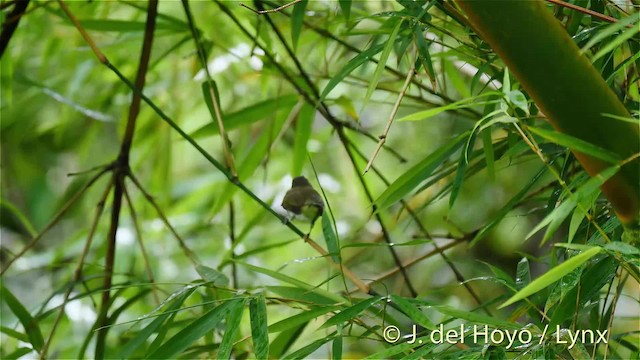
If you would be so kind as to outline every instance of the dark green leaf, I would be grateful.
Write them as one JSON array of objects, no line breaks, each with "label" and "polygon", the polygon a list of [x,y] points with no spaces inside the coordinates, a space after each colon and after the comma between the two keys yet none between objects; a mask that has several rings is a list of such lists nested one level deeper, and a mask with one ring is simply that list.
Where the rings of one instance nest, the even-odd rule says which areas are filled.
[{"label": "dark green leaf", "polygon": [[302,0],[294,5],[291,17],[291,35],[294,52],[297,48],[298,40],[301,32],[304,20],[305,12],[306,7],[308,3],[308,0]]},{"label": "dark green leaf", "polygon": [[561,264],[553,268],[526,286],[515,294],[505,302],[498,308],[503,308],[527,297],[545,288],[558,280],[602,251],[602,248],[595,246],[567,260]]},{"label": "dark green leaf", "polygon": [[254,351],[256,358],[261,359],[266,359],[269,352],[269,341],[267,327],[267,312],[264,294],[259,294],[259,295],[251,299],[249,306],[252,338]]},{"label": "dark green leaf", "polygon": [[37,320],[31,316],[31,315],[28,311],[12,293],[9,289],[5,287],[4,282],[0,282],[0,300],[8,306],[8,307],[18,319],[22,325],[28,337],[30,343],[34,350],[38,351],[41,350],[44,344],[44,340]]},{"label": "dark green leaf", "polygon": [[322,227],[323,233],[328,250],[332,258],[335,263],[340,263],[340,248],[339,241],[335,232],[333,226],[330,215],[325,211],[322,216]]},{"label": "dark green leaf", "polygon": [[221,323],[232,310],[239,306],[244,306],[244,299],[232,299],[225,302],[206,313],[189,324],[168,340],[152,353],[147,355],[146,359],[172,358],[179,354],[186,349],[192,344],[216,328],[219,323]]}]

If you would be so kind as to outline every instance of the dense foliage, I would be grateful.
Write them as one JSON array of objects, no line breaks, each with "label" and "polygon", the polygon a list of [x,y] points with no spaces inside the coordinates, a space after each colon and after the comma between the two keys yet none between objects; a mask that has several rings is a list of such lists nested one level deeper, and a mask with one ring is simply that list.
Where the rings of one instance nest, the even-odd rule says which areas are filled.
[{"label": "dense foliage", "polygon": [[[597,100],[553,99],[527,86],[527,70],[509,71],[518,50],[487,41],[493,24],[477,22],[463,3],[432,1],[294,1],[290,3],[217,1],[3,1],[1,104],[2,188],[0,222],[2,253],[0,357],[5,358],[484,358],[638,358],[640,350],[640,288],[637,184],[600,192],[619,178],[638,178],[640,46],[638,9],[630,3],[603,0],[544,3],[539,19],[552,16],[579,49],[578,61],[593,64],[594,73],[562,85],[578,89],[603,80],[624,114],[596,114],[594,124],[615,123],[615,137],[574,117],[559,127],[553,111],[571,113]],[[313,226],[290,217],[280,204],[294,176],[305,175],[324,199],[324,215]],[[545,60],[562,53],[550,45]],[[527,28],[535,37],[556,36]],[[571,61],[559,72],[572,75]]]}]

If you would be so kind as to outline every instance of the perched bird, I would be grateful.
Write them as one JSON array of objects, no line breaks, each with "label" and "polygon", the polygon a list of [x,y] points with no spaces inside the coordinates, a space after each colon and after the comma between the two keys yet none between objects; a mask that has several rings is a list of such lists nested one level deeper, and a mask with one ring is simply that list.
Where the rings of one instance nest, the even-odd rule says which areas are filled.
[{"label": "perched bird", "polygon": [[301,215],[306,218],[311,222],[311,229],[317,219],[322,215],[324,208],[324,203],[322,198],[319,193],[315,190],[304,176],[298,176],[293,179],[291,189],[287,191],[282,202],[282,207],[288,211],[296,215]]}]

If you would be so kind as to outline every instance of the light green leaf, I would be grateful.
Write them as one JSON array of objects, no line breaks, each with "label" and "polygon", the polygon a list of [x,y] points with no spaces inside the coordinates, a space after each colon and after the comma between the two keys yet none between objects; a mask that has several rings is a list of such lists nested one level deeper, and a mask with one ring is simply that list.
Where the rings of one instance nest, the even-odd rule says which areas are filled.
[{"label": "light green leaf", "polygon": [[181,289],[177,295],[173,294],[163,303],[163,305],[170,301],[169,299],[174,299],[165,311],[156,316],[154,320],[137,333],[135,337],[122,346],[120,351],[116,357],[122,359],[131,358],[135,351],[147,342],[150,336],[158,330],[166,321],[168,319],[175,317],[177,311],[184,302],[197,288],[193,286],[188,286],[188,287]]},{"label": "light green leaf", "polygon": [[343,323],[353,319],[361,313],[377,303],[384,298],[379,296],[375,296],[364,300],[356,304],[341,311],[325,322],[320,328],[320,329]]},{"label": "light green leaf", "polygon": [[372,77],[368,79],[369,85],[363,101],[363,109],[367,104],[376,88],[387,63],[388,58],[392,51],[398,34],[400,29],[403,22],[404,21],[400,20],[393,29],[390,34],[388,39],[382,52],[376,68]]},{"label": "light green leaf", "polygon": [[326,97],[337,85],[341,83],[346,76],[347,76],[354,70],[364,63],[370,60],[378,53],[383,50],[384,44],[379,44],[372,47],[362,52],[349,61],[338,73],[331,78],[325,87],[320,97],[320,101],[324,101]]},{"label": "light green leaf", "polygon": [[333,300],[337,303],[341,303],[346,301],[346,299],[338,295],[328,291],[318,288],[315,286],[278,272],[248,264],[243,262],[236,261],[236,263],[245,267],[250,270],[264,274],[274,278],[304,289],[308,291],[312,291],[325,298]]},{"label": "light green leaf", "polygon": [[604,149],[585,141],[563,133],[530,126],[527,128],[534,133],[541,136],[546,139],[555,143],[591,156],[608,162],[612,164],[616,164],[622,160],[619,155],[611,151]]},{"label": "light green leaf", "polygon": [[309,310],[305,310],[300,313],[286,318],[273,324],[268,327],[268,332],[271,333],[280,332],[300,325],[308,322],[321,316],[331,312],[337,311],[344,306],[333,305],[333,306],[316,307]]},{"label": "light green leaf", "polygon": [[228,277],[224,274],[216,270],[206,266],[199,264],[196,266],[196,270],[203,280],[215,286],[220,287],[224,287],[228,285],[229,281]]},{"label": "light green leaf", "polygon": [[461,100],[445,105],[439,107],[433,108],[408,115],[397,120],[398,121],[412,121],[423,120],[434,116],[446,111],[467,108],[475,106],[490,104],[495,103],[501,100],[493,100],[482,102],[475,102],[477,99],[489,96],[493,96],[496,95],[496,92],[491,92],[489,93],[484,93],[476,96],[465,98]]},{"label": "light green leaf", "polygon": [[[271,117],[280,109],[285,109],[293,107],[299,101],[299,96],[295,95],[286,95],[269,99],[249,106],[231,113],[225,114],[223,121],[226,131],[245,126],[266,118]],[[210,122],[190,134],[192,138],[197,139],[218,134],[218,128],[217,124]]]},{"label": "light green leaf", "polygon": [[592,257],[600,253],[603,249],[597,246],[589,249],[575,256],[570,258],[561,264],[548,271],[512,296],[512,297],[498,307],[503,308],[510,305],[531,295],[538,292],[557,281],[572,271],[586,262]]},{"label": "light green leaf", "polygon": [[216,328],[219,323],[236,307],[240,306],[244,306],[244,299],[231,299],[214,308],[189,324],[167,341],[155,351],[147,355],[146,359],[173,358],[175,357],[192,344]]}]

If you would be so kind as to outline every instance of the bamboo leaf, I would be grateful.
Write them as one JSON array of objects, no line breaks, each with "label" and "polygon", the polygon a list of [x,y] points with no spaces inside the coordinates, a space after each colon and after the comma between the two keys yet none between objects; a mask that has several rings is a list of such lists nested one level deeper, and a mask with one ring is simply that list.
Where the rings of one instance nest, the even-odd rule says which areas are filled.
[{"label": "bamboo leaf", "polygon": [[273,324],[268,327],[268,332],[271,333],[285,331],[292,328],[299,326],[317,318],[321,316],[338,310],[344,306],[332,305],[334,306],[328,306],[316,307],[309,310],[305,310],[300,313],[286,318]]},{"label": "bamboo leaf", "polygon": [[375,203],[380,210],[385,209],[401,199],[418,186],[423,181],[454,152],[460,147],[465,139],[469,135],[469,131],[459,135],[437,150],[433,153],[429,155],[419,163],[403,174],[386,189],[378,198]]},{"label": "bamboo leaf", "polygon": [[392,51],[398,34],[400,29],[403,22],[404,21],[400,20],[393,29],[388,38],[379,60],[376,68],[373,75],[369,80],[369,85],[363,101],[363,109],[367,104],[376,88],[387,63],[388,58]]},{"label": "bamboo leaf", "polygon": [[[241,127],[254,123],[265,118],[270,117],[280,109],[285,109],[293,107],[297,103],[300,98],[296,95],[286,95],[269,99],[249,106],[231,113],[225,114],[223,121],[226,131],[232,130]],[[197,139],[218,134],[219,130],[217,124],[210,122],[190,134],[192,138]]]},{"label": "bamboo leaf", "polygon": [[339,84],[354,70],[366,62],[369,61],[378,53],[384,48],[384,44],[378,44],[362,52],[349,61],[338,73],[331,78],[325,87],[320,97],[320,101],[324,101],[329,93]]},{"label": "bamboo leaf", "polygon": [[251,300],[249,306],[250,311],[251,329],[254,351],[256,358],[261,359],[266,359],[269,352],[269,343],[267,327],[267,315],[266,304],[264,294],[260,294],[252,299]]},{"label": "bamboo leaf", "polygon": [[341,311],[325,322],[319,329],[325,328],[346,322],[358,316],[362,312],[366,310],[377,303],[384,298],[377,296],[376,296],[363,300],[356,304]]},{"label": "bamboo leaf", "polygon": [[530,126],[529,128],[532,132],[541,136],[546,139],[555,143],[594,157],[609,162],[607,163],[616,164],[622,160],[618,154],[599,147],[585,141],[563,133]]},{"label": "bamboo leaf", "polygon": [[325,211],[322,216],[322,229],[328,251],[332,258],[335,263],[340,263],[340,250],[339,241],[337,236],[334,230],[330,215]]},{"label": "bamboo leaf", "polygon": [[294,51],[297,49],[298,40],[301,32],[304,21],[305,10],[309,0],[302,0],[294,5],[293,10],[291,16],[291,31],[292,43]]},{"label": "bamboo leaf", "polygon": [[171,358],[175,357],[192,344],[210,332],[233,310],[239,306],[244,306],[244,299],[231,299],[214,308],[189,324],[167,341],[155,351],[147,355],[146,359]]},{"label": "bamboo leaf", "polygon": [[571,258],[559,265],[548,271],[515,294],[505,302],[498,307],[503,308],[510,305],[531,295],[538,292],[557,281],[572,271],[586,262],[592,257],[596,255],[602,251],[602,248],[595,246]]},{"label": "bamboo leaf", "polygon": [[225,322],[227,327],[224,333],[222,340],[220,344],[218,353],[216,358],[223,359],[228,359],[230,358],[234,343],[236,339],[242,318],[244,310],[244,301],[241,306],[239,305],[233,307],[229,313],[227,317]]},{"label": "bamboo leaf", "polygon": [[44,340],[38,321],[34,318],[33,318],[29,312],[22,304],[4,284],[4,282],[0,282],[0,300],[7,305],[7,306],[18,319],[22,325],[31,345],[35,351],[40,351],[44,344]]}]

